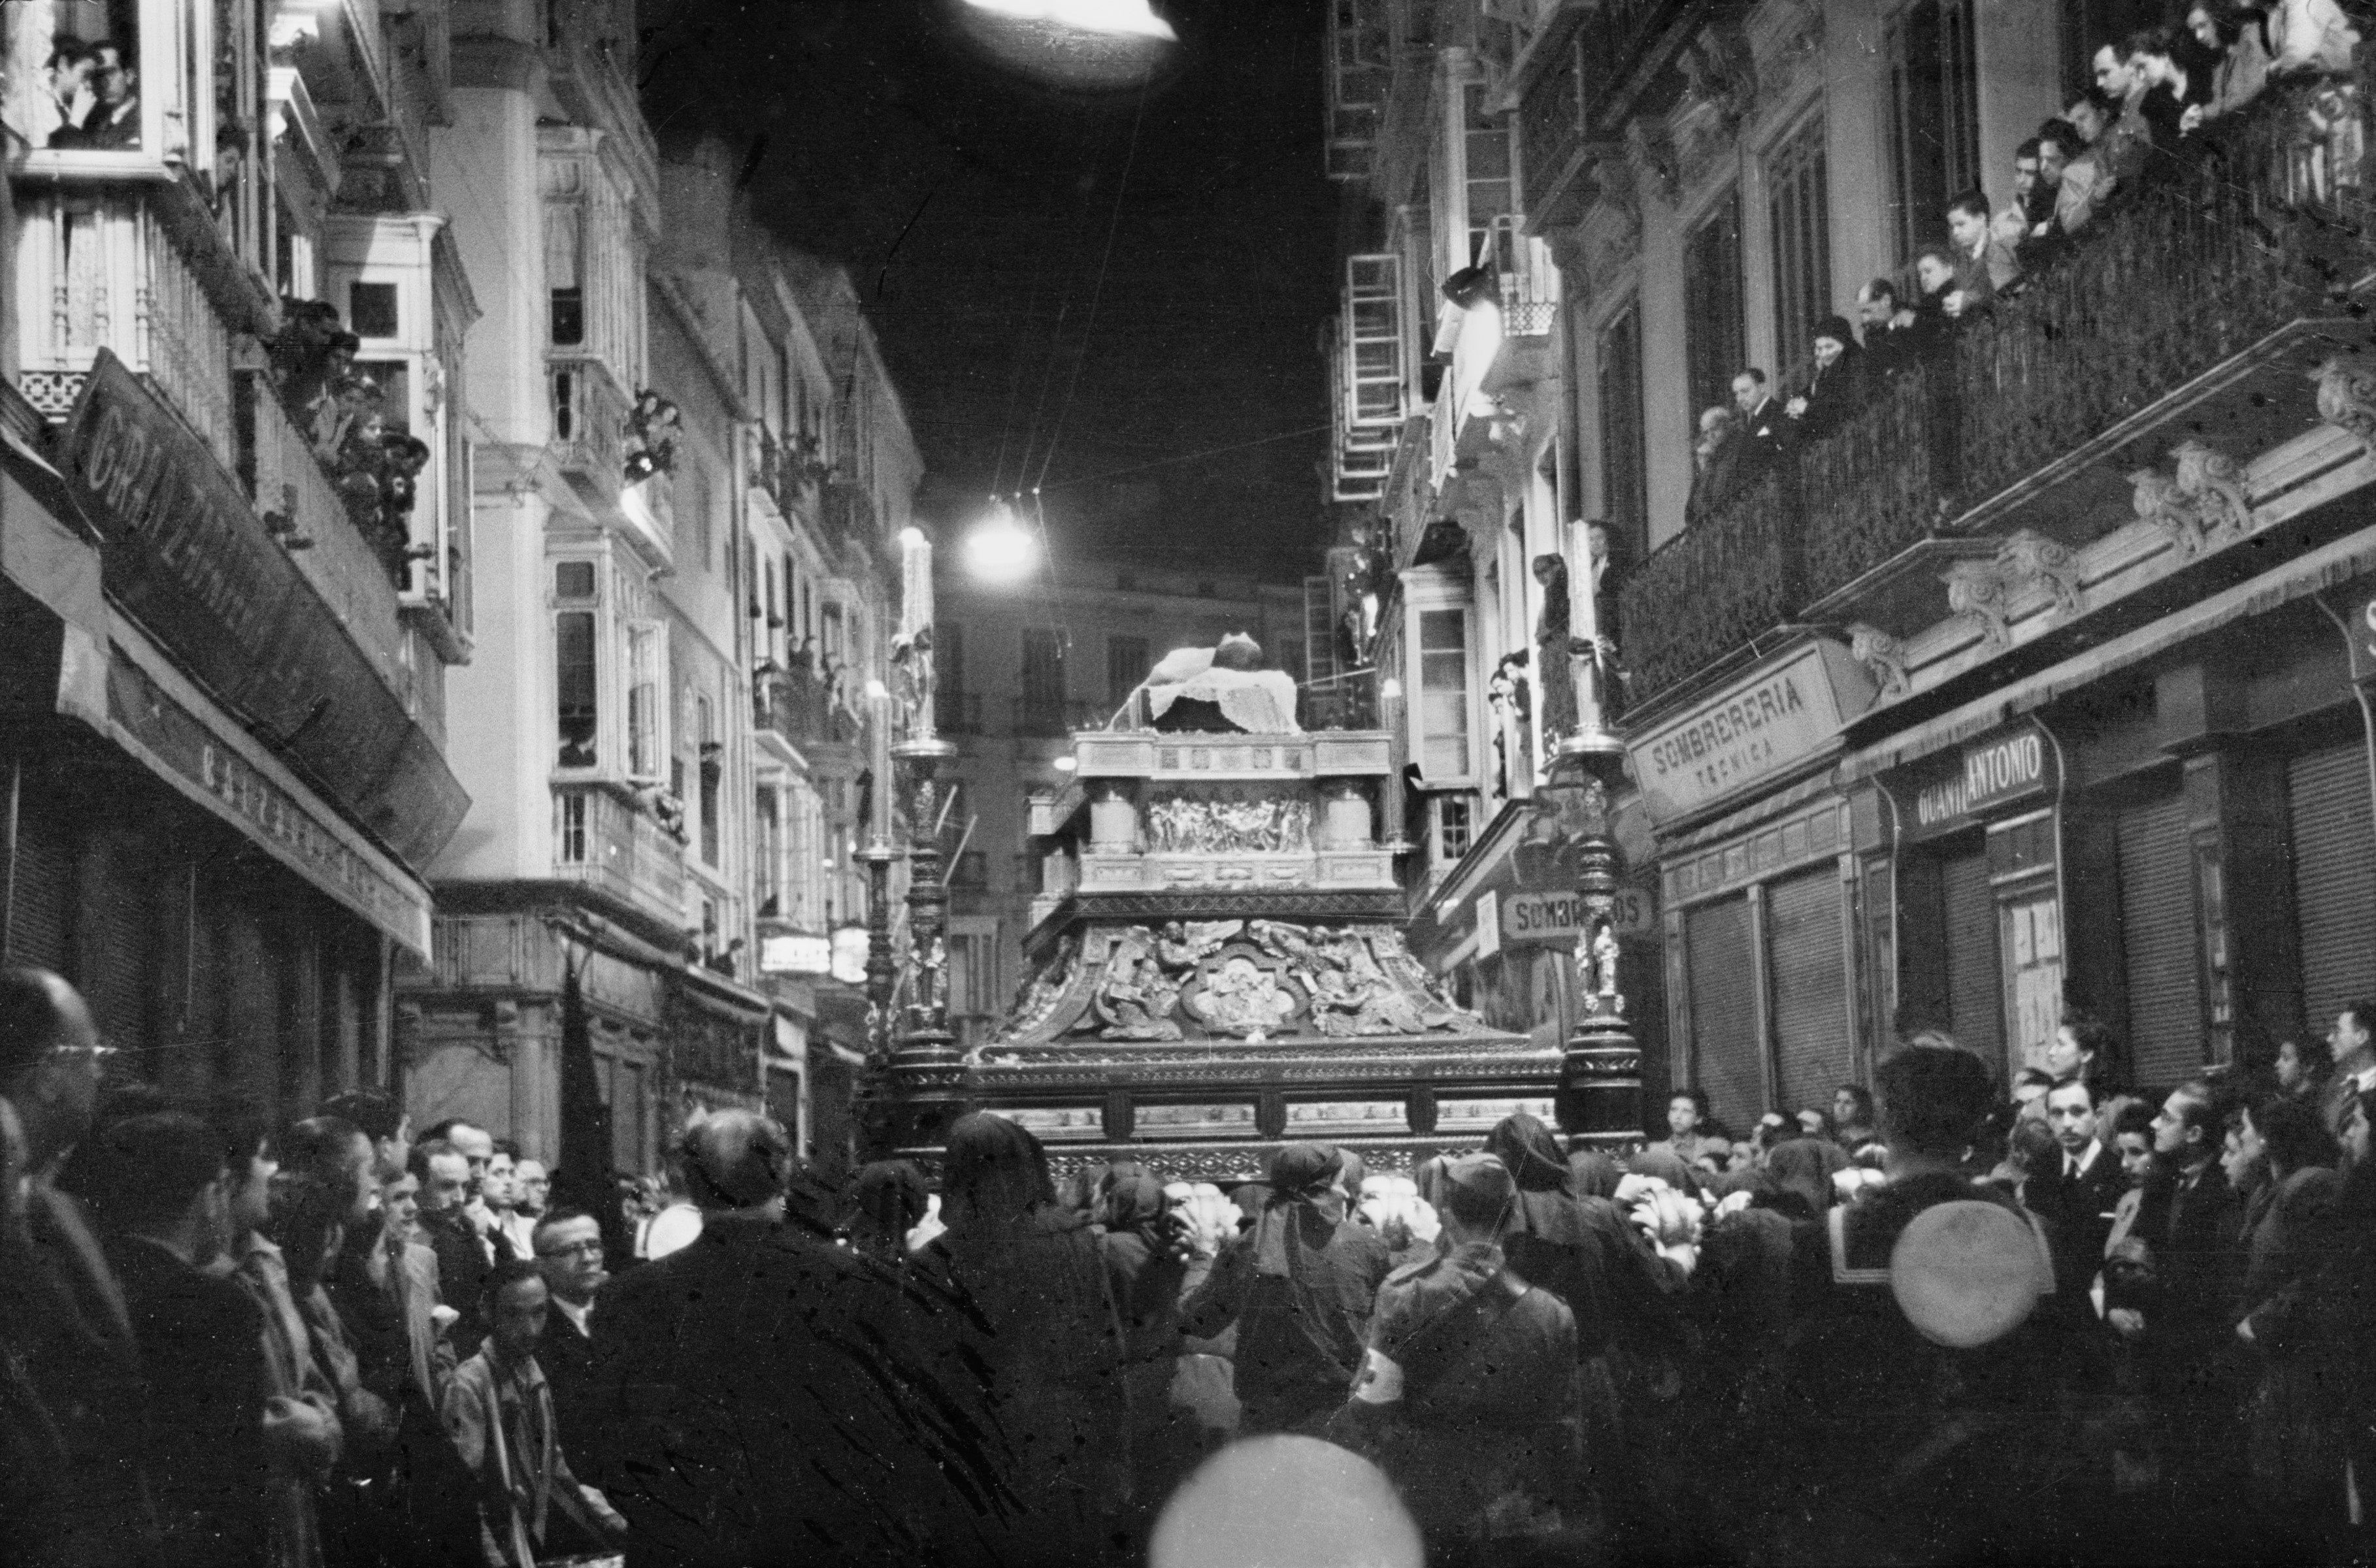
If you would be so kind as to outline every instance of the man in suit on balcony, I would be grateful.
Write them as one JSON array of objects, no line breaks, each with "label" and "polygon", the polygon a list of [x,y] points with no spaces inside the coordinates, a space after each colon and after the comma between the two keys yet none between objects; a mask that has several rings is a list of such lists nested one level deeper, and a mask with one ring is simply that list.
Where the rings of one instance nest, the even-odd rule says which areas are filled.
[{"label": "man in suit on balcony", "polygon": [[82,124],[81,147],[96,149],[119,150],[137,148],[140,139],[140,106],[137,91],[137,73],[125,59],[121,44],[102,40],[91,45],[93,61],[90,81],[98,101]]},{"label": "man in suit on balcony", "polygon": [[1774,396],[1765,371],[1754,366],[1744,369],[1732,379],[1731,390],[1740,416],[1739,430],[1742,442],[1740,479],[1745,481],[1771,469],[1795,441],[1796,429],[1786,414],[1783,402]]},{"label": "man in suit on balcony", "polygon": [[1888,279],[1874,277],[1859,293],[1859,313],[1863,325],[1866,374],[1877,383],[1888,382],[1919,362],[1920,339],[1913,311],[1899,304],[1895,285]]}]

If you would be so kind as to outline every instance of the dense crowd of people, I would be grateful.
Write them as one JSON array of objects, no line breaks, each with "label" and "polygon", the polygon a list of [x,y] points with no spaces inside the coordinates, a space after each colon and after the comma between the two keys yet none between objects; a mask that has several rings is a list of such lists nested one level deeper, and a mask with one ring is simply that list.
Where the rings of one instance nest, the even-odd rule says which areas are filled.
[{"label": "dense crowd of people", "polygon": [[1998,208],[1978,188],[1956,195],[1937,217],[1945,232],[1915,251],[1910,283],[1875,277],[1858,292],[1861,331],[1838,315],[1811,324],[1810,361],[1794,390],[1777,393],[1763,368],[1744,368],[1731,382],[1733,403],[1699,413],[1686,522],[1692,523],[1776,466],[1796,445],[1829,434],[1866,398],[1910,369],[1935,363],[1949,351],[1958,328],[2023,290],[2102,231],[2107,218],[2170,185],[2192,168],[2230,158],[2232,133],[2272,89],[2287,92],[2284,162],[2272,196],[2324,205],[2362,184],[2366,128],[2357,67],[2360,35],[2338,0],[2198,0],[2185,8],[2183,26],[2149,28],[2099,46],[2092,60],[2093,83],[2014,150],[2010,198]]},{"label": "dense crowd of people", "polygon": [[772,1120],[722,1110],[686,1126],[667,1183],[629,1195],[638,1256],[611,1256],[597,1216],[545,1204],[552,1173],[466,1121],[413,1132],[384,1098],[349,1094],[286,1129],[176,1107],[146,1085],[110,1082],[88,1008],[55,975],[0,970],[0,1132],[9,1199],[0,1231],[0,1561],[37,1564],[532,1564],[622,1553],[629,1564],[1133,1562],[1160,1507],[1206,1455],[1241,1436],[1317,1436],[1375,1465],[1442,1562],[2355,1561],[2369,1545],[2362,1495],[2376,1465],[2376,1003],[2344,1009],[2323,1051],[2289,1041],[2266,1081],[2220,1069],[2151,1094],[2115,1093],[2111,1032],[2074,1015],[2037,1067],[2008,1086],[1943,1034],[1919,1032],[1859,1084],[1734,1137],[1694,1087],[1672,1096],[1663,1141],[1610,1151],[1513,1114],[1474,1148],[1373,1176],[1351,1149],[1293,1143],[1229,1194],[1121,1161],[1052,1177],[1045,1150],[1013,1121],[974,1113],[949,1129],[938,1191],[909,1163],[868,1165],[839,1198],[820,1191]]}]

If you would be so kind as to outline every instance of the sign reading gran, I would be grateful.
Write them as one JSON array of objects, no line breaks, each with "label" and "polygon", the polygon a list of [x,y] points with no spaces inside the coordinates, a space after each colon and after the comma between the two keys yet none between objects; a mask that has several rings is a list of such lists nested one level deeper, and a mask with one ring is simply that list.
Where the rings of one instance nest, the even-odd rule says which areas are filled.
[{"label": "sign reading gran", "polygon": [[1817,641],[1636,740],[1628,750],[1646,809],[1655,821],[1667,821],[1700,809],[1765,776],[1809,757],[1831,741],[1845,718],[1861,710],[1871,699],[1871,681],[1836,644]]}]

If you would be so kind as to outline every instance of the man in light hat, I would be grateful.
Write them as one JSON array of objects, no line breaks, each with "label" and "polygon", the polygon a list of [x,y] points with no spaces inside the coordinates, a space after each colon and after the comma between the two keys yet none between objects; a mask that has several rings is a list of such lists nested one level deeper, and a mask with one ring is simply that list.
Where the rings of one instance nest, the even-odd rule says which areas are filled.
[{"label": "man in light hat", "polygon": [[1494,1155],[1477,1153],[1452,1159],[1443,1176],[1443,1248],[1437,1256],[1396,1269],[1380,1290],[1359,1381],[1329,1432],[1333,1439],[1375,1456],[1388,1470],[1438,1558],[1462,1562],[1491,1541],[1543,1540],[1580,1530],[1590,1501],[1583,1490],[1583,1413],[1574,1318],[1565,1302],[1525,1278],[1509,1262],[1502,1245],[1517,1223],[1518,1190],[1510,1170]]},{"label": "man in light hat", "polygon": [[1995,1096],[1989,1069],[1977,1056],[1942,1040],[1906,1046],[1875,1072],[1881,1138],[1889,1151],[1883,1182],[1807,1234],[1800,1278],[1818,1281],[1739,1423],[1739,1526],[1783,1520],[1776,1562],[2030,1560],[2073,1556],[2067,1501],[2056,1489],[2070,1472],[2067,1440],[2050,1420],[2052,1340],[2034,1320],[2036,1302],[2053,1284],[2043,1234],[2011,1198],[1967,1181],[1959,1166]]}]

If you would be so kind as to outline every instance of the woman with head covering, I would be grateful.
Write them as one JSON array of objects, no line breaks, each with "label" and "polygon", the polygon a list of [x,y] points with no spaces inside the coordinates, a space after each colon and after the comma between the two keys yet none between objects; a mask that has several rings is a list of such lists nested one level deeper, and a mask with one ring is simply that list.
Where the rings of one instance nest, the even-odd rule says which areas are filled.
[{"label": "woman with head covering", "polygon": [[1574,1147],[1567,1159],[1574,1178],[1573,1188],[1579,1198],[1613,1199],[1619,1182],[1623,1173],[1616,1162],[1606,1153],[1589,1146]]},{"label": "woman with head covering", "polygon": [[1142,1167],[1131,1162],[1111,1168],[1101,1182],[1096,1217],[1099,1243],[1120,1314],[1130,1411],[1135,1501],[1147,1510],[1159,1504],[1195,1458],[1198,1447],[1193,1418],[1171,1408],[1170,1388],[1182,1344],[1176,1313],[1192,1243],[1184,1216],[1177,1216],[1163,1187]]},{"label": "woman with head covering", "polygon": [[1294,1143],[1279,1149],[1269,1165],[1266,1199],[1252,1230],[1231,1241],[1183,1309],[1183,1326],[1192,1336],[1210,1338],[1236,1324],[1235,1390],[1243,1407],[1241,1431],[1248,1434],[1284,1431],[1318,1423],[1340,1403],[1359,1365],[1374,1295],[1389,1269],[1389,1250],[1374,1229],[1329,1216],[1325,1205],[1342,1205],[1341,1159],[1336,1150],[1320,1145]]},{"label": "woman with head covering", "polygon": [[1813,366],[1804,393],[1787,401],[1785,408],[1804,439],[1816,439],[1835,429],[1861,398],[1863,391],[1862,350],[1846,317],[1832,315],[1816,323],[1811,332]]},{"label": "woman with head covering", "polygon": [[1624,1163],[1629,1173],[1660,1181],[1685,1195],[1696,1197],[1701,1193],[1702,1183],[1698,1177],[1671,1148],[1662,1146],[1649,1146],[1628,1156]]},{"label": "woman with head covering", "polygon": [[907,1260],[906,1238],[928,1212],[930,1191],[921,1170],[911,1161],[875,1161],[861,1167],[851,1182],[841,1228],[854,1250],[886,1263],[902,1264]]},{"label": "woman with head covering", "polygon": [[943,1232],[918,1253],[916,1262],[946,1288],[963,1309],[986,1380],[995,1435],[1020,1517],[1012,1521],[1016,1540],[1032,1562],[1095,1562],[1105,1519],[1120,1508],[1127,1491],[1126,1408],[1120,1327],[1108,1272],[1086,1217],[1059,1206],[1041,1146],[1027,1130],[1004,1118],[977,1112],[959,1119],[948,1133],[943,1171]]}]

